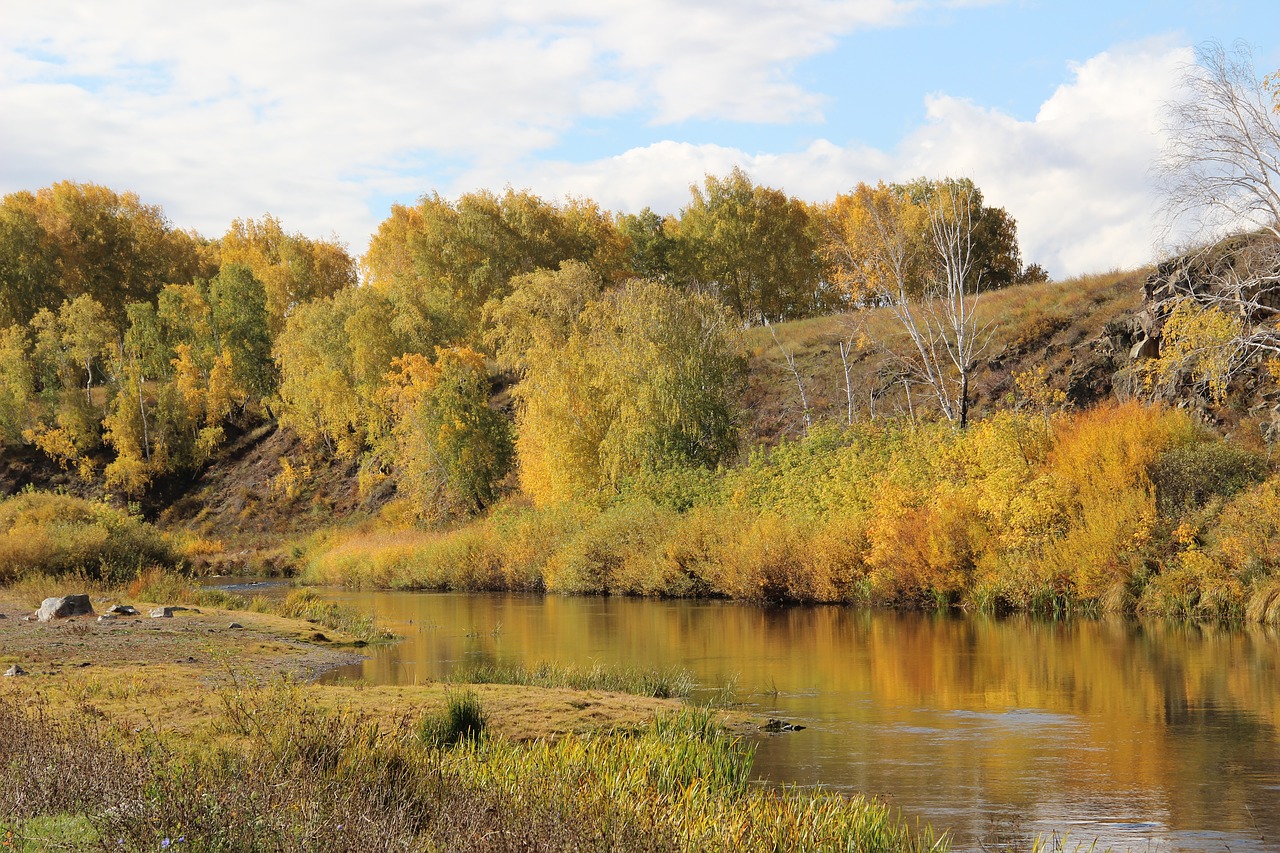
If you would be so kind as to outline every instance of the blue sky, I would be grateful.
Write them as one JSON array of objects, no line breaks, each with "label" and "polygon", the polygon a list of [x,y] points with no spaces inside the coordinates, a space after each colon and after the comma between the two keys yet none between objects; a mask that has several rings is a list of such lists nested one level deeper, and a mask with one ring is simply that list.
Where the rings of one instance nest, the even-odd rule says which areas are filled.
[{"label": "blue sky", "polygon": [[1025,255],[1060,276],[1141,264],[1162,252],[1158,199],[1148,173],[1162,146],[1162,104],[1177,97],[1180,71],[1203,40],[1249,40],[1260,74],[1280,68],[1280,17],[1267,2],[1072,2],[1039,0],[648,0],[644,4],[583,0],[478,0],[441,2],[224,0],[217,4],[11,0],[0,14],[0,192],[33,189],[64,179],[102,183],[163,205],[174,223],[216,237],[234,217],[279,216],[290,230],[339,238],[360,253],[393,202],[409,203],[430,190],[452,197],[475,188],[527,187],[551,199],[587,194],[609,209],[676,211],[687,201],[689,184],[741,164],[757,180],[813,201],[828,199],[859,181],[967,174],[1018,220]]}]

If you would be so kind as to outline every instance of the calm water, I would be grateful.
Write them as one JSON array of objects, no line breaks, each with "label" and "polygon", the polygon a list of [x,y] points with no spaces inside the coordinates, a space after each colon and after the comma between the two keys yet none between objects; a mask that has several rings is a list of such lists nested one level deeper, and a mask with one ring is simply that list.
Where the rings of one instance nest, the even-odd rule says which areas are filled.
[{"label": "calm water", "polygon": [[456,665],[480,661],[687,668],[709,689],[733,682],[748,711],[805,724],[805,732],[761,736],[755,772],[763,780],[823,785],[878,795],[909,815],[952,830],[959,850],[1058,831],[1074,841],[1141,851],[1280,850],[1280,636],[1263,629],[1228,630],[1153,622],[1085,621],[1057,624],[1031,620],[936,616],[829,607],[774,609],[727,603],[529,596],[330,591],[328,595],[373,612],[406,639],[331,677],[399,684],[444,678]]}]

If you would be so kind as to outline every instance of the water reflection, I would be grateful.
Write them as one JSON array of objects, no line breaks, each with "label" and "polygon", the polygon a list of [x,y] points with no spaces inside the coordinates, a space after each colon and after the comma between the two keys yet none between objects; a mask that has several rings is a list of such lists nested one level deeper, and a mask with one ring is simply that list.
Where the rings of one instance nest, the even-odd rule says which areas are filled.
[{"label": "water reflection", "polygon": [[804,733],[762,737],[756,771],[764,779],[847,788],[879,795],[910,814],[954,830],[961,850],[1058,830],[1078,841],[1138,850],[1265,850],[1280,840],[1279,642],[1274,632],[1118,620],[1050,623],[1023,618],[997,619],[895,613],[832,607],[770,609],[727,603],[622,599],[333,591],[329,594],[376,613],[406,640],[377,650],[369,661],[331,676],[394,684],[442,678],[461,662],[564,663],[689,668],[709,691],[735,679],[740,696],[761,712],[805,723]]}]

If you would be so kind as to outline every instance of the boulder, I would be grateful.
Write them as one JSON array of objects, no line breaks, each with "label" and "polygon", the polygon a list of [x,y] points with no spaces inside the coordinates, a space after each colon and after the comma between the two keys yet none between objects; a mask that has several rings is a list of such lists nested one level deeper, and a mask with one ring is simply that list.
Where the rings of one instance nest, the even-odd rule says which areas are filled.
[{"label": "boulder", "polygon": [[94,612],[88,594],[75,594],[59,598],[46,598],[35,615],[36,619],[41,622],[48,622],[53,620],[83,615],[92,615]]},{"label": "boulder", "polygon": [[152,609],[148,615],[152,618],[172,618],[173,614],[175,608],[166,606],[162,607],[157,607]]}]

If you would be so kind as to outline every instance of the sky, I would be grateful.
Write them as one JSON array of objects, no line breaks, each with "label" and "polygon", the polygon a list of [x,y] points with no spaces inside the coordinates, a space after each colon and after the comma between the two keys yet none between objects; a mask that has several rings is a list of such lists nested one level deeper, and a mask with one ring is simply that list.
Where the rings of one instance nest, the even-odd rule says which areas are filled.
[{"label": "sky", "polygon": [[689,185],[740,166],[756,181],[809,201],[825,201],[861,182],[965,175],[1017,220],[1024,257],[1059,278],[1144,264],[1170,250],[1151,169],[1164,144],[1164,105],[1177,98],[1183,71],[1205,41],[1248,41],[1260,75],[1280,68],[1280,17],[1270,0],[630,0],[224,0],[194,4],[169,0],[5,0],[0,6],[0,193],[37,189],[64,179],[102,184],[162,206],[173,225],[219,237],[235,217],[279,216],[287,230],[341,241],[359,255],[394,203],[408,204],[433,191],[450,198],[478,189],[528,189],[551,201],[583,195],[614,211],[676,213],[689,201]]}]

